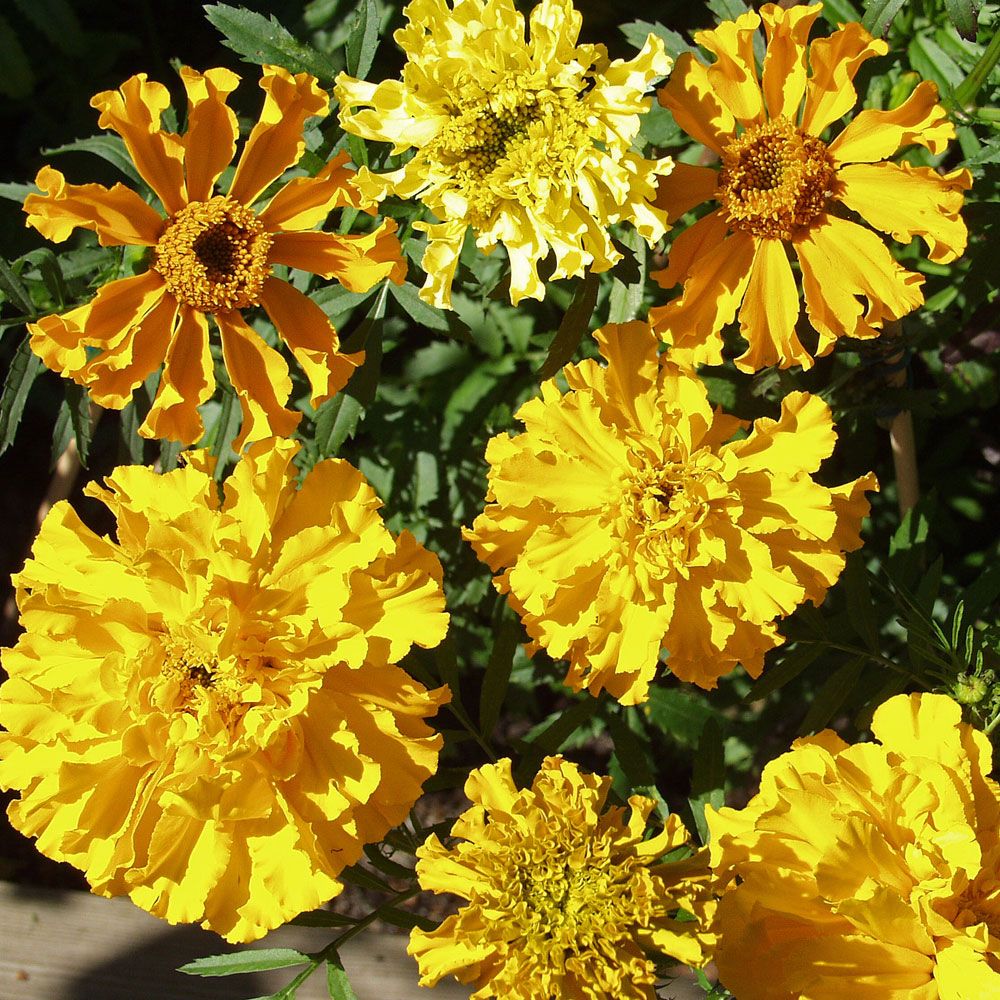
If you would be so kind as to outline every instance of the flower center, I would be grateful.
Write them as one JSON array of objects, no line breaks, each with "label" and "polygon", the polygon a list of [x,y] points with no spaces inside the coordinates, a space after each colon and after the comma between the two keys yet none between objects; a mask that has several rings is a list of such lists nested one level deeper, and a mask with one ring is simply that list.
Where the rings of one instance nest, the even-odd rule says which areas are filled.
[{"label": "flower center", "polygon": [[723,149],[718,198],[728,212],[730,224],[736,229],[748,232],[757,237],[791,239],[795,232],[813,222],[824,210],[835,183],[835,163],[825,143],[801,130],[783,116],[752,127]]},{"label": "flower center", "polygon": [[216,647],[218,636],[206,635],[204,642],[194,641],[189,637],[166,632],[160,636],[163,657],[160,672],[166,684],[165,699],[176,710],[197,713],[205,709],[217,709],[227,716],[243,699],[248,680],[235,657],[220,658]]},{"label": "flower center", "polygon": [[179,301],[203,312],[222,312],[258,305],[263,284],[269,274],[268,255],[272,238],[255,214],[248,208],[225,196],[215,196],[207,202],[192,202],[174,216],[154,248],[152,267],[162,276],[169,292]]}]

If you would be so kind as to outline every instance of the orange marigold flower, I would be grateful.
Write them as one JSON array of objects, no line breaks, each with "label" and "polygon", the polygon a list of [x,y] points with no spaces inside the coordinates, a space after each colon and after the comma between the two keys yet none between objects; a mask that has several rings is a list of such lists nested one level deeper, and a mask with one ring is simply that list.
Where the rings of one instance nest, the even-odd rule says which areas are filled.
[{"label": "orange marigold flower", "polygon": [[796,391],[784,399],[779,420],[759,419],[747,437],[725,443],[744,423],[709,406],[705,385],[690,371],[658,357],[656,335],[642,322],[610,326],[595,334],[608,366],[589,360],[562,370],[571,391],[562,396],[554,380],[543,383],[542,398],[529,401],[516,413],[527,429],[517,437],[497,436],[488,443],[489,483],[486,508],[464,535],[498,576],[494,583],[518,611],[536,647],[570,661],[566,682],[576,689],[607,690],[625,704],[645,701],[663,646],[669,651],[668,668],[681,679],[709,689],[739,662],[755,677],[761,673],[765,652],[782,641],[775,623],[807,599],[818,605],[843,568],[845,552],[860,547],[859,527],[869,508],[863,492],[878,488],[873,474],[831,489],[811,478],[836,441],[829,408],[819,397]]},{"label": "orange marigold flower", "polygon": [[645,840],[647,824],[655,803],[645,796],[630,796],[628,818],[621,807],[604,808],[612,780],[581,772],[576,765],[558,756],[545,759],[530,788],[517,790],[508,759],[472,771],[464,789],[473,805],[455,823],[450,834],[460,841],[448,849],[434,834],[418,851],[417,872],[422,888],[457,895],[469,902],[432,932],[413,930],[409,950],[419,964],[422,986],[435,986],[446,974],[477,987],[471,999],[538,1000],[542,998],[652,1000],[656,966],[647,953],[667,955],[695,967],[706,963],[713,939],[707,930],[715,903],[705,852],[665,863],[661,856],[689,845],[689,837],[680,819],[671,813],[660,832]]},{"label": "orange marigold flower", "polygon": [[992,748],[986,735],[961,722],[961,708],[944,694],[896,695],[877,709],[871,727],[879,742],[848,745],[830,730],[795,742],[791,750],[765,767],[759,792],[744,809],[708,810],[712,863],[721,878],[741,880],[721,899],[715,928],[720,936],[716,958],[722,982],[742,1000],[787,1000],[852,997],[875,1000],[967,1000],[1000,996],[1000,788],[990,779]]},{"label": "orange marigold flower", "polygon": [[12,823],[44,854],[82,869],[96,894],[124,896],[170,923],[195,921],[235,942],[249,941],[341,892],[340,871],[406,816],[427,778],[435,772],[441,740],[425,722],[449,698],[446,687],[429,692],[395,665],[413,644],[435,646],[447,631],[439,561],[405,532],[395,539],[380,521],[379,500],[359,472],[340,459],[318,463],[296,490],[295,443],[257,442],[241,458],[221,498],[203,452],[194,454],[191,466],[162,475],[138,466],[115,469],[105,488],[88,488],[117,517],[116,542],[90,532],[66,501],[55,505],[43,523],[30,560],[15,579],[24,634],[2,660],[9,677],[0,690],[0,787],[21,791],[7,811]]},{"label": "orange marigold flower", "polygon": [[98,93],[90,103],[101,112],[98,124],[119,133],[139,173],[160,200],[165,217],[125,185],[68,185],[60,172],[45,166],[35,180],[44,194],[26,198],[27,223],[55,242],[65,241],[76,227],[95,231],[101,244],[150,247],[148,271],[104,285],[91,303],[29,325],[32,348],[48,367],[87,387],[93,400],[104,407],[122,409],[136,388],[157,366],[164,365],[156,398],[139,434],[191,443],[204,432],[197,406],[211,397],[215,388],[207,318],[210,314],[218,327],[225,364],[243,410],[243,426],[235,444],[293,431],[302,415],[285,408],[291,389],[287,362],[242,319],[241,310],[261,305],[309,379],[314,407],[343,387],[363,355],[340,355],[338,335],[324,312],[302,292],[271,274],[273,264],[283,264],[337,280],[352,291],[366,291],[385,277],[401,284],[406,274],[391,219],[369,234],[347,236],[313,231],[335,207],[363,207],[344,153],[334,158],[314,177],[296,177],[279,189],[262,209],[253,207],[270,185],[304,155],[304,121],[328,114],[328,97],[312,76],[265,65],[260,84],[266,95],[261,117],[249,135],[227,194],[215,193],[215,184],[234,156],[239,123],[226,101],[240,79],[227,69],[180,70],[188,99],[188,131],[182,136],[163,130],[160,117],[170,104],[167,88],[138,73],[116,90]]},{"label": "orange marigold flower", "polygon": [[[852,79],[863,62],[888,50],[853,21],[806,46],[810,29],[823,5],[780,7],[771,3],[694,37],[716,60],[706,67],[691,53],[683,54],[658,97],[684,130],[720,157],[720,169],[682,164],[660,181],[658,201],[673,221],[698,204],[714,200],[720,206],[678,236],[671,249],[667,269],[654,276],[665,289],[683,283],[682,295],[649,314],[654,327],[693,362],[722,363],[722,328],[739,314],[740,332],[750,346],[735,364],[749,373],[769,365],[812,367],[813,358],[796,336],[800,299],[786,249],[791,244],[799,263],[807,315],[818,336],[816,357],[829,353],[839,337],[870,338],[923,302],[923,276],[900,267],[878,235],[851,219],[855,215],[899,242],[922,236],[932,262],[951,262],[964,251],[968,233],[959,213],[972,176],[964,168],[942,175],[931,169],[887,161],[902,147],[916,143],[941,154],[956,133],[930,82],[922,82],[898,109],[861,111],[832,141],[822,136],[858,102]],[[769,40],[759,81],[754,57],[753,36],[762,20]]]}]

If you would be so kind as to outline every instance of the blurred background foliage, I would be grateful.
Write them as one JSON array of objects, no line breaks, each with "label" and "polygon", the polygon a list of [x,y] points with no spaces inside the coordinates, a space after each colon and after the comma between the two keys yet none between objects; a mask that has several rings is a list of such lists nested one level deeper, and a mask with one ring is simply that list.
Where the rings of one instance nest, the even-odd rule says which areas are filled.
[{"label": "blurred background foliage", "polygon": [[[490,436],[517,429],[513,414],[566,361],[595,353],[586,331],[643,315],[665,294],[645,278],[664,261],[671,239],[651,252],[627,229],[614,233],[626,257],[610,274],[550,283],[545,301],[508,305],[502,251],[486,258],[466,244],[451,314],[432,308],[417,297],[423,241],[408,229],[420,206],[389,201],[382,213],[397,218],[411,264],[410,283],[358,295],[299,272],[289,277],[331,316],[348,351],[364,347],[368,358],[344,392],[313,412],[300,371],[292,401],[303,411],[301,466],[338,454],[360,467],[383,499],[390,528],[407,528],[441,557],[452,622],[449,638],[439,650],[412,654],[406,665],[427,684],[450,683],[456,700],[437,717],[447,748],[430,789],[453,790],[489,756],[514,755],[522,780],[530,779],[542,755],[561,749],[594,770],[612,773],[618,794],[650,793],[702,831],[704,802],[740,804],[752,793],[760,768],[799,735],[833,724],[848,739],[864,731],[874,706],[895,692],[931,687],[952,692],[969,705],[974,722],[991,727],[1000,713],[998,505],[1000,470],[1000,328],[996,250],[1000,213],[1000,72],[995,68],[973,89],[967,82],[996,36],[998,5],[947,0],[827,1],[825,30],[856,16],[887,37],[891,52],[864,65],[858,84],[865,107],[896,107],[923,76],[935,80],[959,127],[959,140],[940,158],[919,149],[905,158],[945,170],[968,165],[976,179],[964,213],[971,235],[968,253],[953,265],[928,264],[917,241],[898,252],[905,264],[926,274],[926,306],[904,320],[900,340],[872,345],[844,342],[810,372],[768,370],[748,378],[729,365],[706,372],[713,400],[745,419],[776,414],[781,397],[798,388],[821,394],[833,407],[841,442],[820,475],[830,485],[875,470],[884,488],[873,500],[867,541],[821,608],[803,607],[782,625],[788,640],[755,683],[738,670],[710,694],[663,676],[645,707],[629,708],[562,687],[563,665],[524,654],[522,628],[459,533],[482,510],[485,482],[484,448]],[[9,155],[0,185],[0,366],[11,373],[0,410],[0,497],[3,579],[22,563],[55,462],[73,440],[83,465],[71,493],[83,516],[96,520],[97,506],[79,496],[83,484],[126,462],[176,463],[177,452],[135,434],[156,388],[155,374],[123,414],[95,411],[81,391],[35,363],[24,345],[24,321],[87,300],[103,282],[143,266],[131,250],[101,249],[87,232],[55,251],[24,225],[20,204],[39,165],[50,161],[76,182],[136,179],[112,136],[99,137],[89,96],[143,70],[182,96],[173,64],[228,65],[245,77],[233,101],[247,130],[260,109],[254,61],[314,72],[328,88],[341,69],[375,80],[397,75],[404,59],[391,40],[403,4],[374,0],[286,0],[245,6],[93,2],[84,14],[67,0],[15,0],[0,11],[0,107]],[[584,40],[605,42],[613,56],[628,56],[651,29],[664,37],[673,56],[692,46],[691,32],[746,10],[741,0],[662,1],[643,11],[644,22],[619,5],[583,0]],[[902,407],[914,412],[923,499],[901,522],[885,423]],[[378,169],[391,161],[386,150],[343,135],[333,115],[310,126],[303,166],[312,173],[338,147]],[[231,466],[239,409],[220,362],[218,397],[206,406],[206,446],[220,457],[219,476]],[[642,125],[644,142],[681,160],[705,163],[703,148],[688,143],[665,110],[655,106]],[[272,344],[276,336],[261,314],[253,324]],[[4,644],[17,637],[8,602]],[[371,224],[351,213],[340,228]]]}]

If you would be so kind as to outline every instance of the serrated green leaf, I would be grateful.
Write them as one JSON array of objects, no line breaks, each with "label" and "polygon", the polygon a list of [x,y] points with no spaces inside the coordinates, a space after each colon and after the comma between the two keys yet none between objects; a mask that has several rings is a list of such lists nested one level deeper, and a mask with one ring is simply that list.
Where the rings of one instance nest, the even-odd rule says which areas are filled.
[{"label": "serrated green leaf", "polygon": [[88,152],[99,157],[112,165],[139,187],[144,184],[121,138],[116,135],[103,134],[76,140],[63,145],[42,150],[43,155],[50,156],[72,152]]},{"label": "serrated green leaf", "polygon": [[814,733],[826,726],[841,707],[854,689],[863,669],[866,657],[859,656],[852,659],[834,672],[821,687],[800,726],[799,735],[806,735]]},{"label": "serrated green leaf", "polygon": [[952,23],[960,35],[967,40],[975,41],[977,36],[979,15],[979,3],[974,0],[944,0],[947,13]]},{"label": "serrated green leaf", "polygon": [[64,310],[70,298],[63,275],[59,258],[51,249],[45,247],[30,253],[24,258],[31,261],[38,269],[46,289],[56,304],[56,311],[60,312]]},{"label": "serrated green leaf", "polygon": [[364,80],[370,68],[378,45],[379,14],[374,0],[361,0],[345,46],[345,53],[347,72],[350,76]]},{"label": "serrated green leaf", "polygon": [[907,47],[907,57],[914,70],[926,79],[934,81],[943,94],[950,94],[961,85],[965,78],[965,73],[945,51],[927,33],[920,33],[915,36]]},{"label": "serrated green leaf", "polygon": [[344,881],[362,888],[388,894],[391,894],[393,890],[387,882],[357,865],[353,865],[341,872],[340,876]]},{"label": "serrated green leaf", "polygon": [[436,922],[418,914],[395,907],[384,906],[379,908],[379,917],[387,923],[408,930],[419,928],[426,931],[432,930],[437,926]]},{"label": "serrated green leaf", "polygon": [[309,956],[290,948],[264,948],[260,949],[248,949],[227,954],[200,958],[181,966],[178,970],[186,974],[204,977],[217,977],[266,971],[292,967],[310,963]]},{"label": "serrated green leaf", "polygon": [[883,37],[888,31],[893,19],[903,6],[905,0],[867,0],[862,24],[871,34],[877,37]]},{"label": "serrated green leaf", "polygon": [[24,410],[29,392],[35,380],[42,370],[42,361],[31,351],[29,338],[25,337],[19,345],[13,357],[0,400],[0,456],[9,447],[13,440]]},{"label": "serrated green leaf", "polygon": [[20,310],[32,317],[38,316],[38,311],[31,298],[29,291],[15,271],[10,266],[4,258],[0,257],[0,286],[10,299]]},{"label": "serrated green leaf", "polygon": [[764,674],[752,687],[747,697],[750,702],[768,697],[771,693],[779,689],[799,675],[821,655],[823,648],[817,644],[798,644],[777,663],[766,668]]},{"label": "serrated green leaf", "polygon": [[73,431],[68,402],[64,399],[60,406],[53,430],[50,454],[49,470],[51,473],[73,438]]},{"label": "serrated green leaf", "polygon": [[631,45],[641,50],[650,34],[655,35],[663,40],[667,54],[674,60],[684,52],[694,49],[679,33],[668,28],[658,22],[652,22],[641,20],[637,20],[620,26],[619,29]]},{"label": "serrated green leaf", "polygon": [[31,63],[26,54],[18,36],[4,16],[0,15],[0,65],[3,69],[0,73],[0,94],[13,99],[24,99],[31,95],[35,87],[36,78]]},{"label": "serrated green leaf", "polygon": [[508,688],[514,657],[522,637],[522,628],[519,622],[505,616],[496,630],[493,645],[484,675],[479,704],[479,724],[481,736],[489,738],[499,718],[500,711]]},{"label": "serrated green leaf", "polygon": [[835,27],[848,22],[857,22],[861,20],[861,14],[859,10],[851,0],[824,0],[821,15],[830,24]]},{"label": "serrated green leaf", "polygon": [[327,55],[297,41],[273,15],[269,18],[255,12],[221,3],[204,6],[207,19],[224,37],[223,43],[253,64],[278,64],[294,72],[307,72],[321,80],[329,82],[336,76],[337,66]]},{"label": "serrated green leaf", "polygon": [[968,621],[975,622],[991,607],[1000,595],[1000,562],[990,561],[972,584],[964,590],[962,598]]},{"label": "serrated green leaf", "polygon": [[622,237],[622,241],[631,253],[638,270],[638,274],[635,281],[626,283],[612,271],[612,283],[609,295],[609,323],[623,323],[635,319],[642,305],[646,279],[647,263],[646,244],[636,230],[628,230]]},{"label": "serrated green leaf", "polygon": [[449,332],[448,320],[444,311],[431,306],[420,299],[417,287],[407,282],[401,285],[389,284],[389,293],[399,304],[407,315],[421,325],[429,329],[441,332]]},{"label": "serrated green leaf", "polygon": [[177,441],[162,441],[161,444],[158,465],[160,472],[165,473],[177,468],[179,460],[179,456],[183,446],[181,442]]},{"label": "serrated green leaf", "polygon": [[751,9],[743,0],[708,0],[707,6],[719,21],[728,20],[734,20]]},{"label": "serrated green leaf", "polygon": [[725,770],[725,756],[722,730],[716,718],[709,718],[704,725],[694,759],[690,794],[688,800],[701,842],[707,844],[709,837],[708,826],[704,816],[705,806],[710,805],[717,809],[724,804]]},{"label": "serrated green leaf", "polygon": [[331,1000],[358,1000],[357,996],[350,983],[346,972],[338,955],[334,955],[327,958],[327,988]]},{"label": "serrated green leaf", "polygon": [[914,595],[917,606],[930,614],[933,609],[940,590],[940,586],[943,573],[943,557],[938,557],[927,570],[921,579]]},{"label": "serrated green leaf", "polygon": [[580,283],[552,341],[545,361],[537,373],[539,380],[544,380],[550,378],[572,359],[582,339],[589,331],[589,326],[592,319],[599,289],[599,277],[596,273],[588,272]]},{"label": "serrated green leaf", "polygon": [[608,724],[614,745],[614,755],[630,786],[633,787],[653,784],[655,780],[653,762],[650,756],[648,739],[641,739],[630,726],[627,719],[620,714],[614,713],[608,718]]},{"label": "serrated green leaf", "polygon": [[567,709],[555,715],[541,731],[530,741],[533,748],[539,755],[539,759],[543,756],[557,753],[563,745],[577,729],[592,718],[599,708],[600,700],[591,695],[578,701]]},{"label": "serrated green leaf", "polygon": [[86,389],[69,380],[64,380],[65,398],[69,413],[70,422],[81,464],[86,468],[88,460],[93,428],[90,396]]},{"label": "serrated green leaf", "polygon": [[24,199],[30,194],[35,193],[40,193],[38,188],[33,184],[23,184],[7,182],[0,184],[0,198],[13,201],[19,203],[23,203]]},{"label": "serrated green leaf", "polygon": [[364,853],[373,866],[388,877],[401,880],[412,881],[414,877],[413,869],[400,864],[387,857],[379,850],[379,846],[375,844],[369,844],[364,846]]},{"label": "serrated green leaf", "polygon": [[695,746],[699,740],[704,723],[715,714],[710,707],[693,695],[679,688],[655,685],[650,688],[650,696],[646,706],[652,723],[661,731],[686,746]]},{"label": "serrated green leaf", "polygon": [[337,455],[344,442],[353,435],[364,410],[360,402],[354,397],[342,391],[322,404],[317,412],[315,424],[315,444],[320,457],[332,457]]}]

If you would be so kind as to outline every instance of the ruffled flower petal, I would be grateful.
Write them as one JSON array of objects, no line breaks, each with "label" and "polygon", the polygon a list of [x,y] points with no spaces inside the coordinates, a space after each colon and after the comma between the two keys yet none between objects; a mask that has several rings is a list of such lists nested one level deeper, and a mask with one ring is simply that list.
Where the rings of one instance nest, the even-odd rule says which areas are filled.
[{"label": "ruffled flower petal", "polygon": [[763,97],[757,75],[753,44],[753,38],[762,21],[755,12],[749,11],[732,21],[722,21],[717,28],[695,33],[695,41],[717,58],[707,69],[706,82],[721,103],[742,126],[762,120],[764,113]]},{"label": "ruffled flower petal", "polygon": [[258,216],[262,224],[271,232],[300,231],[308,230],[322,223],[333,209],[345,207],[362,208],[362,200],[356,188],[351,182],[356,175],[354,171],[345,165],[349,159],[349,153],[341,152],[334,157],[313,177],[294,178],[282,187]]},{"label": "ruffled flower petal", "polygon": [[806,88],[806,58],[808,37],[812,26],[821,9],[821,5],[800,5],[786,9],[774,4],[767,4],[760,10],[767,36],[767,46],[762,72],[762,88],[768,116],[774,118],[782,116],[795,120]]},{"label": "ruffled flower petal", "polygon": [[669,175],[660,179],[657,185],[656,204],[667,212],[667,220],[672,223],[688,211],[698,205],[713,198],[716,193],[718,178],[718,171],[708,167],[703,167],[682,163],[676,163]]},{"label": "ruffled flower petal", "polygon": [[681,129],[696,140],[717,153],[736,135],[736,120],[729,107],[720,100],[708,75],[708,68],[698,61],[692,53],[683,53],[678,59],[669,80],[658,92],[659,103],[670,111]]},{"label": "ruffled flower petal", "polygon": [[181,67],[180,73],[188,98],[188,118],[187,130],[183,138],[187,201],[207,201],[212,195],[215,183],[234,156],[240,128],[235,114],[227,105],[227,98],[239,85],[240,77],[225,68],[210,69],[203,74],[188,67]]},{"label": "ruffled flower petal", "polygon": [[47,239],[57,243],[64,242],[76,227],[95,231],[102,246],[129,245],[154,245],[163,229],[164,219],[133,191],[118,183],[109,189],[100,184],[69,185],[59,171],[47,166],[39,170],[34,183],[45,193],[41,195],[31,194],[25,200],[26,224],[34,227]]}]

